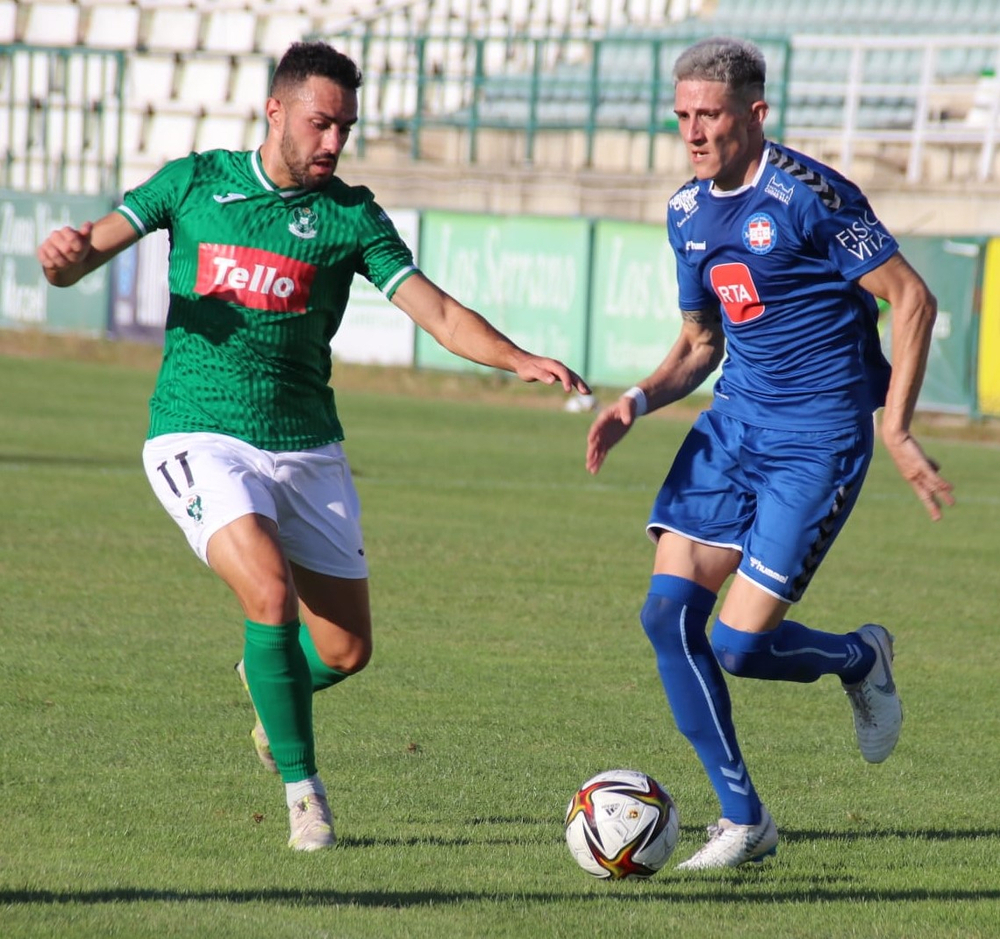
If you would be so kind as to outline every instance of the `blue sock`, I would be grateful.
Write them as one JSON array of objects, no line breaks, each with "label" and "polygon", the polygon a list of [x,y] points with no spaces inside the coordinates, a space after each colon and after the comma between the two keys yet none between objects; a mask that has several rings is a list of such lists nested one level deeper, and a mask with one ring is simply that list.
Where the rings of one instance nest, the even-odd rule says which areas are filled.
[{"label": "blue sock", "polygon": [[760,801],[743,763],[731,716],[731,703],[724,677],[706,635],[706,626],[717,596],[692,581],[670,575],[652,576],[650,591],[640,617],[644,629],[655,650],[659,672],[677,727],[694,748],[719,799],[724,817],[737,824],[756,824],[761,818]]},{"label": "blue sock", "polygon": [[733,629],[717,618],[712,631],[711,643],[721,665],[728,673],[741,677],[809,683],[826,674],[835,674],[848,684],[861,680],[873,666],[876,652],[855,633],[840,635],[813,630],[795,621],[785,620],[773,631],[762,633],[751,633]]}]

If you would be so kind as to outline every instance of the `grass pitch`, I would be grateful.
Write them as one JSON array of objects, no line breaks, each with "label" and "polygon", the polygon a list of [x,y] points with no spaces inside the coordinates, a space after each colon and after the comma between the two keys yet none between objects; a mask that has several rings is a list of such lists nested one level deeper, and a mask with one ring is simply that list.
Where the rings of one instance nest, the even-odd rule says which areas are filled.
[{"label": "grass pitch", "polygon": [[[869,767],[856,752],[849,707],[834,678],[806,686],[730,681],[745,757],[782,834],[777,858],[758,868],[682,875],[672,865],[699,847],[718,810],[702,771],[672,723],[638,619],[653,555],[642,529],[652,496],[688,423],[656,416],[642,420],[595,480],[582,469],[588,415],[564,414],[558,392],[482,379],[352,372],[338,396],[363,507],[376,627],[375,659],[364,673],[316,698],[319,761],[334,804],[340,843],[335,850],[305,857],[285,848],[287,821],[280,784],[258,767],[249,742],[252,713],[231,668],[241,650],[241,615],[227,590],[197,561],[147,488],[139,458],[153,376],[146,360],[75,350],[72,358],[0,356],[0,480],[5,496],[0,538],[0,935],[7,937],[581,937],[994,937],[1000,920],[1000,816],[997,811],[1000,645],[996,635],[1000,451],[992,442],[923,439],[957,488],[958,506],[932,525],[880,447],[858,509],[794,615],[818,628],[847,629],[869,620],[885,622],[897,635],[897,675],[906,715],[901,742],[889,762]],[[576,785],[600,770],[623,766],[646,770],[670,790],[681,809],[682,839],[668,868],[645,883],[598,883],[576,867],[562,841],[562,812]]]}]

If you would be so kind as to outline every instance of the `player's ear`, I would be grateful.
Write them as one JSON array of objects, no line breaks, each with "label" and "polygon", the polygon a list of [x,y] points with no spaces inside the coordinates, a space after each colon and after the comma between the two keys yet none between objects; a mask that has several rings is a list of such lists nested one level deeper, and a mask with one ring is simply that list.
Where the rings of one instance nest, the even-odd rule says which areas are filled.
[{"label": "player's ear", "polygon": [[750,107],[751,119],[750,123],[752,127],[758,127],[762,126],[769,112],[769,107],[765,100],[759,100],[753,102]]},{"label": "player's ear", "polygon": [[267,99],[265,106],[265,113],[269,126],[279,130],[283,118],[284,112],[283,103],[277,98],[272,96]]}]

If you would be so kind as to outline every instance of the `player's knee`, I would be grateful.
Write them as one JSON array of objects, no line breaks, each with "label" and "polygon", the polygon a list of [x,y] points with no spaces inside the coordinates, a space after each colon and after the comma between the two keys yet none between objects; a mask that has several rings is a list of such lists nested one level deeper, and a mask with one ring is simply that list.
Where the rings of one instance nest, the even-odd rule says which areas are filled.
[{"label": "player's knee", "polygon": [[677,605],[669,598],[660,595],[649,593],[640,613],[640,621],[647,636],[654,647],[658,649],[670,642],[671,638],[680,641],[680,634],[675,613]]},{"label": "player's knee", "polygon": [[728,673],[736,677],[757,677],[756,656],[743,653],[736,653],[729,651],[721,651],[712,646],[721,667]]},{"label": "player's knee", "polygon": [[237,592],[238,598],[247,617],[255,622],[280,624],[294,621],[298,616],[298,600],[293,588],[288,583],[276,578],[264,578],[241,587]]},{"label": "player's knee", "polygon": [[324,665],[328,668],[346,675],[352,675],[361,671],[369,664],[372,654],[372,640],[368,637],[350,635],[345,637],[339,637],[338,641],[321,647],[317,645],[317,652]]},{"label": "player's knee", "polygon": [[736,677],[764,678],[769,676],[770,648],[770,637],[763,634],[739,633],[717,619],[711,633],[711,641],[712,649],[721,667],[728,673]]},{"label": "player's knee", "polygon": [[355,674],[361,671],[369,664],[372,653],[372,645],[370,640],[355,644],[348,650],[343,660],[339,670],[347,674]]}]

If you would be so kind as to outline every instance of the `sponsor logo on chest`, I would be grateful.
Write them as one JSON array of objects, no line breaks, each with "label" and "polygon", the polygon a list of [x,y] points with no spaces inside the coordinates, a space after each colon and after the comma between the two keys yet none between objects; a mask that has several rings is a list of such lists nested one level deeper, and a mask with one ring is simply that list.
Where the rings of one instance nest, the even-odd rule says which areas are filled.
[{"label": "sponsor logo on chest", "polygon": [[735,324],[748,322],[762,315],[765,310],[749,268],[744,263],[734,262],[716,265],[710,269],[710,278],[712,286],[728,319]]},{"label": "sponsor logo on chest", "polygon": [[211,297],[253,309],[281,312],[305,313],[316,270],[314,265],[261,249],[240,246],[200,243],[195,292],[204,297]]}]

